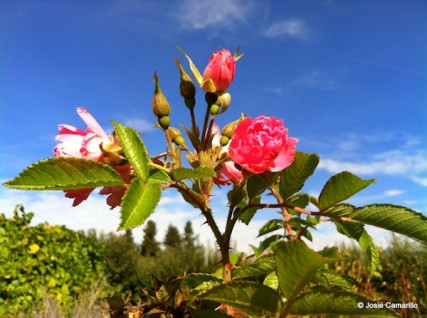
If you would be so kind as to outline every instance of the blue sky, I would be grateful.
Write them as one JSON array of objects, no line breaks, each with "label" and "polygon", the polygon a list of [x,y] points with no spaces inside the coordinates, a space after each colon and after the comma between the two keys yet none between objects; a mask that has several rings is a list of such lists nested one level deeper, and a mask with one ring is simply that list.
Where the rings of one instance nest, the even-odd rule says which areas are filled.
[{"label": "blue sky", "polygon": [[[427,117],[427,3],[423,1],[257,1],[251,0],[117,1],[98,1],[0,1],[0,141],[0,179],[4,181],[13,177],[29,164],[52,155],[58,123],[66,123],[85,128],[75,111],[77,106],[85,106],[107,130],[111,131],[111,119],[133,126],[144,133],[143,138],[153,156],[164,148],[162,133],[152,128],[151,98],[153,93],[152,73],[158,72],[162,88],[172,106],[172,122],[189,124],[189,117],[178,91],[178,71],[172,59],[176,56],[182,59],[175,45],[183,47],[202,71],[211,53],[218,48],[228,48],[232,51],[240,44],[244,57],[238,61],[235,80],[230,89],[233,101],[227,113],[218,118],[220,125],[233,120],[242,112],[252,117],[263,114],[283,118],[290,135],[299,138],[298,150],[319,153],[322,159],[319,168],[304,190],[317,195],[329,176],[346,169],[364,178],[377,178],[377,182],[355,197],[352,202],[361,205],[377,202],[388,202],[407,206],[421,212],[427,212],[427,138],[425,124]],[[74,209],[70,209],[71,201],[62,197],[62,193],[22,192],[0,188],[1,212],[9,212],[16,203],[23,203],[36,213],[36,220],[67,224],[73,228],[97,227],[107,230],[114,229],[119,222],[117,210],[109,211],[102,198],[96,197]],[[170,204],[177,195],[173,191],[165,194],[163,217],[173,220],[172,213],[184,223],[186,219],[199,220],[200,216],[183,204],[179,208]],[[201,118],[203,93],[198,91],[199,103],[196,110]],[[256,219],[260,224],[273,214],[261,213]],[[254,225],[248,239],[256,229]]]}]

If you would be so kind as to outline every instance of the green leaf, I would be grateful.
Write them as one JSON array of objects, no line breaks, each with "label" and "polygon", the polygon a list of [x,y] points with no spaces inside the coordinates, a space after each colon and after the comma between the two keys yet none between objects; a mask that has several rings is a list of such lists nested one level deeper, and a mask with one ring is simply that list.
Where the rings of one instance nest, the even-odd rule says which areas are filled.
[{"label": "green leaf", "polygon": [[277,312],[280,308],[280,296],[276,291],[264,285],[261,285],[253,282],[233,281],[233,282],[221,284],[213,287],[209,290],[199,295],[199,298],[214,301],[223,304],[229,305],[237,309],[242,310],[251,315],[261,315],[266,311],[272,313]]},{"label": "green leaf", "polygon": [[297,315],[343,315],[375,317],[400,317],[395,312],[385,308],[385,304],[383,302],[384,308],[379,309],[371,308],[360,308],[357,306],[365,306],[368,302],[373,303],[373,301],[359,295],[344,291],[318,290],[320,291],[312,291],[302,294],[296,299],[289,312],[290,314]]},{"label": "green leaf", "polygon": [[238,267],[232,270],[232,275],[233,279],[240,279],[259,276],[268,274],[274,271],[276,266],[275,267],[275,262],[273,256],[265,256],[259,258],[253,263],[243,267]]},{"label": "green leaf", "polygon": [[122,207],[120,212],[121,216],[121,223],[118,230],[124,230],[133,228],[142,225],[145,221],[154,211],[160,200],[161,192],[161,185],[157,183],[153,183],[146,185],[140,178],[134,178],[124,196],[122,203]]},{"label": "green leaf", "polygon": [[208,167],[198,167],[194,169],[184,168],[179,168],[173,171],[173,176],[174,180],[178,181],[178,180],[194,178],[204,178],[217,176],[214,170]]},{"label": "green leaf", "polygon": [[380,262],[378,249],[370,236],[366,230],[364,230],[358,241],[360,246],[365,253],[367,257],[368,263],[368,267],[372,276],[375,273],[376,269]]},{"label": "green leaf", "polygon": [[339,216],[343,216],[348,219],[352,219],[356,221],[375,226],[401,234],[424,243],[427,243],[427,217],[422,214],[405,207],[388,204],[373,204],[358,208],[348,209],[334,209],[328,210],[324,215]]},{"label": "green leaf", "polygon": [[275,251],[275,258],[277,269],[277,273],[280,288],[283,294],[287,299],[287,311],[299,293],[311,280],[320,267],[329,262],[337,261],[335,258],[326,258],[307,247],[305,243],[299,240],[295,241],[284,242],[278,245]]},{"label": "green leaf", "polygon": [[167,183],[171,182],[171,178],[169,176],[165,171],[156,169],[152,169],[149,173],[148,180],[149,183]]},{"label": "green leaf", "polygon": [[284,221],[281,219],[274,219],[267,221],[259,230],[258,237],[262,236],[264,235],[275,231],[284,228]]},{"label": "green leaf", "polygon": [[88,188],[95,188],[99,186],[115,186],[122,185],[123,181],[120,175],[110,166],[91,160],[67,157],[54,157],[39,161],[26,168],[16,177],[12,180],[3,183],[4,186],[15,189],[26,190],[66,190]]},{"label": "green leaf", "polygon": [[321,210],[325,210],[332,206],[345,200],[362,190],[371,184],[375,182],[375,179],[365,180],[361,179],[355,175],[349,172],[344,171],[331,177],[327,182],[323,188],[320,194],[318,202],[319,208]]},{"label": "green leaf", "polygon": [[[252,219],[253,217],[259,209],[258,207],[252,207],[243,212],[244,213],[239,216],[239,220],[243,222],[244,224],[248,225]],[[259,204],[261,201],[261,197],[259,196],[252,199],[251,204]]]},{"label": "green leaf", "polygon": [[274,181],[271,173],[265,173],[261,176],[262,175],[253,175],[248,178],[247,183],[247,193],[250,201],[254,198],[260,195],[268,188],[272,185],[273,181]]},{"label": "green leaf", "polygon": [[182,280],[181,286],[184,287],[189,287],[194,288],[204,283],[209,282],[219,283],[223,281],[222,279],[215,276],[211,274],[203,273],[193,273],[191,274],[190,274]]},{"label": "green leaf", "polygon": [[116,132],[124,151],[128,159],[136,173],[144,183],[147,179],[150,171],[149,162],[149,157],[148,152],[144,144],[138,134],[136,130],[130,127],[127,127],[115,122],[114,125]]},{"label": "green leaf", "polygon": [[355,220],[389,230],[398,233],[402,234],[408,237],[422,242],[427,244],[427,217],[422,214],[405,207],[388,204],[375,204],[369,205],[357,209],[352,213],[350,217]]},{"label": "green leaf", "polygon": [[334,287],[346,290],[352,290],[352,285],[354,282],[354,280],[348,277],[344,277],[328,271],[320,269],[313,277],[313,281],[328,288],[330,288]]},{"label": "green leaf", "polygon": [[297,152],[293,163],[280,174],[279,190],[282,197],[285,200],[292,195],[300,190],[303,186],[306,180],[312,175],[316,168],[319,162],[319,156],[316,154],[312,154],[300,152]]},{"label": "green leaf", "polygon": [[263,282],[263,284],[275,290],[278,290],[279,286],[278,278],[276,272],[271,272],[271,273],[267,275]]}]

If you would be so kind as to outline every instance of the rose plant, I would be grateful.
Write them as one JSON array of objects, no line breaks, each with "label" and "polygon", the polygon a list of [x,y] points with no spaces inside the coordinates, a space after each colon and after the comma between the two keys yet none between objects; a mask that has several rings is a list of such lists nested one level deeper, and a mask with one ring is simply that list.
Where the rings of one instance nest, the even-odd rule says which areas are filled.
[{"label": "rose plant", "polygon": [[[318,197],[302,192],[305,182],[314,172],[319,162],[319,155],[297,151],[298,139],[289,136],[283,121],[272,116],[261,115],[255,118],[241,116],[220,129],[215,122],[216,117],[226,112],[231,103],[231,94],[227,91],[235,77],[236,63],[241,57],[237,49],[233,56],[226,48],[213,53],[202,75],[185,51],[179,49],[186,59],[195,82],[179,61],[175,59],[180,75],[179,91],[190,114],[190,125],[179,128],[171,125],[172,110],[166,97],[161,89],[158,74],[154,74],[154,92],[151,108],[157,119],[156,126],[163,131],[168,151],[151,156],[134,128],[113,121],[114,131],[109,137],[91,115],[83,108],[78,108],[78,113],[88,126],[86,131],[62,124],[57,139],[61,143],[54,148],[55,157],[39,161],[24,170],[14,179],[3,184],[10,188],[28,190],[62,190],[78,204],[87,198],[94,188],[103,187],[100,193],[109,195],[106,202],[112,207],[120,206],[120,230],[138,227],[154,212],[164,191],[176,190],[192,206],[202,214],[215,237],[221,256],[221,274],[200,273],[178,276],[163,282],[156,281],[154,291],[145,291],[146,301],[141,306],[125,308],[125,303],[111,303],[111,310],[142,314],[142,316],[179,317],[186,315],[197,317],[286,317],[290,315],[343,315],[396,316],[395,312],[386,308],[358,308],[357,303],[373,301],[352,292],[352,280],[327,270],[327,264],[342,259],[337,248],[326,248],[320,251],[314,251],[306,245],[305,240],[312,240],[311,233],[320,222],[333,222],[338,232],[355,240],[366,254],[371,274],[376,273],[379,260],[375,244],[365,228],[366,224],[390,230],[427,244],[427,217],[405,207],[388,204],[374,204],[357,207],[344,201],[373,183],[374,179],[364,180],[346,170],[328,179]],[[259,235],[266,238],[257,246],[253,246],[255,260],[246,266],[236,262],[230,255],[230,244],[236,222],[250,223],[255,213],[263,209],[277,209],[281,217],[269,221],[259,229]],[[228,202],[225,228],[221,230],[210,202],[216,186],[228,186],[227,198]],[[205,92],[206,107],[202,126],[197,125],[195,113],[197,87],[194,82]],[[276,202],[264,202],[269,194]]]}]

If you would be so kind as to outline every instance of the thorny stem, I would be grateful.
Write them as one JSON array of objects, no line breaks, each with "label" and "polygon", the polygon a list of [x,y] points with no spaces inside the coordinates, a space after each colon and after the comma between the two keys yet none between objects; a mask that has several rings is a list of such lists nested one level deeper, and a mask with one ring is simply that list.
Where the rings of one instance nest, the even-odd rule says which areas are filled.
[{"label": "thorny stem", "polygon": [[[291,217],[286,208],[287,207],[281,207],[282,214],[285,221],[286,222],[288,222],[291,218]],[[283,199],[279,193],[272,187],[270,187],[270,190],[271,192],[276,198],[278,202],[282,202],[283,200]],[[290,235],[291,239],[295,237],[294,236],[292,233],[292,228],[290,224],[286,225],[286,232]]]},{"label": "thorny stem", "polygon": [[191,192],[188,188],[177,183],[173,183],[166,186],[167,187],[175,188],[182,191],[186,193],[198,207],[205,218],[208,225],[211,229],[220,248],[224,273],[224,280],[227,281],[231,280],[231,273],[228,267],[230,261],[229,258],[229,236],[228,240],[225,234],[223,235],[219,229],[217,224],[214,219],[212,214],[212,210],[206,206],[205,202],[200,202]]}]

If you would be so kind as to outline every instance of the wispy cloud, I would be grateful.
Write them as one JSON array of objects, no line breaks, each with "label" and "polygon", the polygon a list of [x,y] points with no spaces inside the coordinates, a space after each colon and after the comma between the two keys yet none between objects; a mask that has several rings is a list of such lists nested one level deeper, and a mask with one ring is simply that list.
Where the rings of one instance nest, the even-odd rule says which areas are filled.
[{"label": "wispy cloud", "polygon": [[309,28],[306,23],[299,19],[288,19],[286,20],[279,21],[270,25],[262,34],[264,36],[268,38],[276,38],[280,37],[297,39],[300,40],[309,40],[311,32]]},{"label": "wispy cloud", "polygon": [[339,88],[340,86],[339,82],[326,72],[317,69],[309,72],[298,77],[292,82],[290,86],[308,88],[320,90],[330,90]]},{"label": "wispy cloud", "polygon": [[200,30],[208,28],[220,28],[233,29],[236,24],[245,22],[254,5],[253,1],[235,0],[218,0],[214,2],[207,0],[184,0],[178,12],[177,16],[181,22],[181,26],[183,29],[196,30]]},{"label": "wispy cloud", "polygon": [[[373,175],[406,176],[411,180],[416,183],[423,186],[427,186],[427,178],[421,176],[427,174],[427,153],[424,149],[418,138],[411,136],[399,136],[389,133],[380,133],[371,135],[355,134],[351,134],[337,141],[330,149],[329,154],[322,154],[319,167],[331,173],[337,173],[344,170],[352,172],[359,175]],[[393,194],[396,195],[401,193],[391,191],[389,195]],[[381,152],[377,149],[383,149]]]},{"label": "wispy cloud", "polygon": [[147,120],[134,117],[136,118],[128,118],[124,120],[124,124],[127,126],[130,126],[134,128],[138,131],[143,133],[149,131],[154,130],[155,128],[153,122],[151,122]]},{"label": "wispy cloud", "polygon": [[284,90],[282,86],[278,85],[273,85],[265,87],[264,88],[263,90],[268,93],[271,93],[275,95],[280,95],[282,94]]}]

